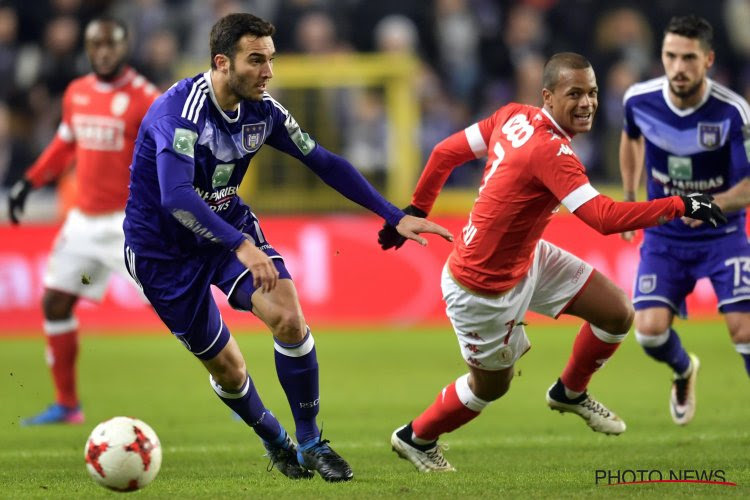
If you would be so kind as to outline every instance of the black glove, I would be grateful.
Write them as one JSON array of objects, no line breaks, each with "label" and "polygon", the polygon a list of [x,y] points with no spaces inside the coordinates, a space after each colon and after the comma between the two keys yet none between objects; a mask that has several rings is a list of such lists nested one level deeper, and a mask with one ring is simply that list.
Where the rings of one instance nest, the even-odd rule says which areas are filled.
[{"label": "black glove", "polygon": [[9,209],[8,211],[10,219],[13,224],[19,224],[19,215],[23,212],[27,196],[32,188],[31,182],[24,178],[14,183],[9,192]]},{"label": "black glove", "polygon": [[685,216],[694,219],[700,220],[710,224],[715,228],[719,226],[727,223],[727,218],[718,206],[712,202],[713,198],[711,195],[699,193],[692,193],[686,196],[680,196],[685,205]]},{"label": "black glove", "polygon": [[[395,227],[386,222],[378,233],[378,242],[383,250],[386,250],[392,248],[397,249],[401,247],[407,239],[398,232]],[[411,215],[416,217],[425,218],[427,214],[422,210],[411,205],[410,205],[403,209],[403,211],[406,215]]]}]

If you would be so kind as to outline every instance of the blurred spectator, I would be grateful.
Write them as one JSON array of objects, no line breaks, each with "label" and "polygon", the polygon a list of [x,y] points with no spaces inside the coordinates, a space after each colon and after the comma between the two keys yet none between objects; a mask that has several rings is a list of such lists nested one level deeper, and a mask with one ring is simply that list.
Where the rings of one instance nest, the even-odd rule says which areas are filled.
[{"label": "blurred spectator", "polygon": [[346,44],[341,42],[338,36],[335,24],[331,16],[322,11],[312,11],[303,15],[299,20],[294,30],[295,44],[295,52],[311,54],[330,54],[340,52],[346,52],[350,51],[350,47]]},{"label": "blurred spectator", "polygon": [[515,63],[515,70],[514,77],[516,89],[514,101],[519,103],[537,106],[542,106],[542,101],[540,90],[542,87],[543,71],[546,60],[541,54],[534,52],[530,52],[526,54]]},{"label": "blurred spectator", "polygon": [[351,118],[345,130],[346,142],[343,153],[351,162],[361,172],[376,186],[384,186],[387,158],[388,130],[382,92],[372,89],[358,92],[352,94],[353,105],[349,108],[351,112]]},{"label": "blurred spectator", "polygon": [[480,75],[479,48],[479,28],[476,18],[471,11],[468,0],[438,0],[436,6],[436,32],[440,71],[446,79],[450,89],[460,100],[469,100],[477,85]]},{"label": "blurred spectator", "polygon": [[18,17],[15,10],[7,6],[0,6],[0,74],[4,75],[0,83],[0,100],[8,100],[15,92],[17,83],[16,78],[19,55],[19,47],[17,38],[18,28]]},{"label": "blurred spectator", "polygon": [[164,0],[131,0],[127,2],[119,2],[112,10],[113,16],[124,21],[129,27],[131,44],[130,48],[131,58],[135,66],[145,62],[149,57],[150,44],[153,37],[172,27],[172,25],[177,23],[177,19],[171,12]]},{"label": "blurred spectator", "polygon": [[26,169],[33,159],[33,156],[24,142],[20,138],[18,131],[13,130],[12,116],[11,112],[5,102],[0,101],[0,188],[9,188],[16,180],[22,176]]},{"label": "blurred spectator", "polygon": [[163,92],[178,80],[175,68],[180,56],[178,49],[178,41],[176,36],[170,29],[162,29],[151,34],[145,44],[144,57],[137,66],[139,70],[143,75]]},{"label": "blurred spectator", "polygon": [[596,69],[601,75],[607,72],[610,66],[618,61],[624,60],[631,68],[637,72],[640,78],[647,76],[655,53],[653,45],[653,34],[645,16],[640,12],[628,7],[622,7],[606,13],[598,20],[595,31],[595,43],[594,47],[599,60]]}]

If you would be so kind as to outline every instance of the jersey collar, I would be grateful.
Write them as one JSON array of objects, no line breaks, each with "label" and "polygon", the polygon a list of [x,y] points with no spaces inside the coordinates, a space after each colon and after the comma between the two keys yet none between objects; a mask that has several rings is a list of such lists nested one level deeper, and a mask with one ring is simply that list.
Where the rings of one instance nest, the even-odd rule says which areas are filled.
[{"label": "jersey collar", "polygon": [[234,118],[230,118],[223,110],[219,104],[216,98],[213,87],[211,79],[211,71],[209,70],[203,74],[204,78],[208,85],[209,94],[212,101],[214,105],[221,115],[225,121],[230,123],[234,123],[238,121],[241,115],[241,100],[238,104],[237,110],[237,114]]},{"label": "jersey collar", "polygon": [[544,108],[540,108],[542,112],[554,126],[569,142],[573,140],[571,137],[563,128],[559,126],[549,113]]},{"label": "jersey collar", "polygon": [[100,92],[105,92],[103,93],[111,92],[126,85],[132,81],[136,74],[132,68],[126,67],[122,76],[113,81],[106,81],[100,80],[92,73],[94,77],[94,89]]},{"label": "jersey collar", "polygon": [[688,116],[697,110],[709,99],[713,85],[713,82],[710,78],[706,77],[706,81],[707,83],[705,91],[701,101],[692,107],[684,109],[680,109],[673,104],[669,96],[669,85],[668,78],[664,77],[664,81],[662,89],[662,94],[666,104],[675,114],[682,117]]}]

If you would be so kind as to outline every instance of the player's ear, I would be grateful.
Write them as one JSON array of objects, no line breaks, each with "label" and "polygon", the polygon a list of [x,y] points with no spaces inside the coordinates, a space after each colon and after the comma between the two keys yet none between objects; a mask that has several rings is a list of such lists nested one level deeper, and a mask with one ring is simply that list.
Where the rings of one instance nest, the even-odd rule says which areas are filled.
[{"label": "player's ear", "polygon": [[549,89],[545,88],[542,89],[542,94],[543,102],[544,106],[550,109],[552,108],[552,93]]},{"label": "player's ear", "polygon": [[713,50],[709,50],[707,56],[707,61],[706,59],[707,68],[711,68],[713,66],[715,59],[715,53]]},{"label": "player's ear", "polygon": [[216,66],[217,70],[218,70],[224,73],[228,72],[230,64],[229,58],[225,55],[220,53],[214,56],[214,62]]}]

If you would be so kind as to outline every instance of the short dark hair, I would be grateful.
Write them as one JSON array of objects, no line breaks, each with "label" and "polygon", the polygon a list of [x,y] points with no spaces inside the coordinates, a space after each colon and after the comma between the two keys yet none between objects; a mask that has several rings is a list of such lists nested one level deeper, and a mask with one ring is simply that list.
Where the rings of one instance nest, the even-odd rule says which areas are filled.
[{"label": "short dark hair", "polygon": [[104,14],[96,17],[90,20],[86,26],[86,30],[91,25],[95,23],[107,23],[115,25],[123,30],[124,39],[128,39],[129,33],[128,27],[126,23],[122,19],[109,15]]},{"label": "short dark hair", "polygon": [[252,35],[256,37],[272,36],[275,32],[275,28],[271,23],[249,13],[234,13],[225,16],[215,23],[211,30],[210,39],[211,68],[215,69],[216,67],[214,60],[215,55],[220,54],[225,54],[231,61],[238,50],[238,43],[241,38],[246,35]]},{"label": "short dark hair", "polygon": [[709,51],[713,49],[713,29],[711,24],[704,18],[694,15],[688,15],[686,16],[676,16],[671,18],[664,32],[665,35],[670,33],[692,39],[697,39],[704,50]]},{"label": "short dark hair", "polygon": [[591,63],[583,56],[579,54],[571,52],[562,52],[555,54],[549,58],[545,64],[543,71],[543,81],[542,79],[543,88],[553,91],[558,82],[561,70],[568,69],[585,69],[591,67]]}]

